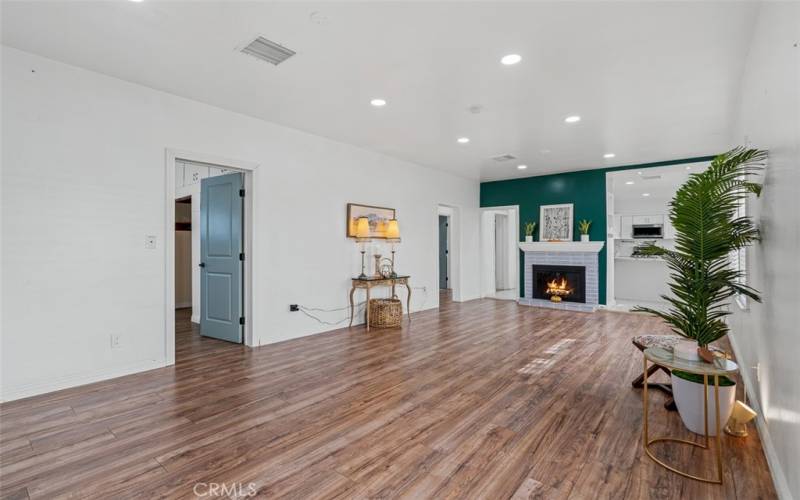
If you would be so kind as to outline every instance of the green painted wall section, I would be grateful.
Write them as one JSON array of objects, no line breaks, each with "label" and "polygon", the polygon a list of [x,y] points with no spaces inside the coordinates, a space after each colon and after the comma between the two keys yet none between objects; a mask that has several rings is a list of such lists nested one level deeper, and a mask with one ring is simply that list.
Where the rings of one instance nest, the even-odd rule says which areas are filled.
[{"label": "green painted wall section", "polygon": [[[537,226],[534,236],[534,241],[538,240],[539,205],[570,203],[574,204],[574,240],[580,239],[577,223],[583,219],[591,220],[590,239],[594,241],[606,241],[606,173],[612,171],[649,168],[687,163],[710,161],[714,156],[705,156],[684,159],[563,173],[530,177],[510,180],[480,183],[480,206],[484,207],[518,205],[520,212],[520,236],[524,237],[524,224],[529,221],[537,222]],[[607,250],[605,246],[599,255],[599,302],[606,305],[606,258]],[[520,250],[520,284],[519,288],[520,296],[524,296],[523,281],[523,256]]]}]

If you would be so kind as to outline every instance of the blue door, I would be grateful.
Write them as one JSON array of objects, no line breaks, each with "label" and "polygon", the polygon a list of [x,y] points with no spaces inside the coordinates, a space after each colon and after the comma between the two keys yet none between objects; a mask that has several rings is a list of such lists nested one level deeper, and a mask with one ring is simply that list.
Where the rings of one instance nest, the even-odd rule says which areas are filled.
[{"label": "blue door", "polygon": [[241,172],[201,179],[200,218],[201,252],[201,335],[227,341],[241,343],[243,338],[243,282],[242,278],[243,258],[243,181]]}]

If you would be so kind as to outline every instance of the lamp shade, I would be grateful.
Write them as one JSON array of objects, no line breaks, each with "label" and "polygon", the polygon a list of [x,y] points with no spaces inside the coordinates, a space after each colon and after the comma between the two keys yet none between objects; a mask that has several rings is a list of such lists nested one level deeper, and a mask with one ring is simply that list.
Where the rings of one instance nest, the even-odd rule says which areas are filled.
[{"label": "lamp shade", "polygon": [[385,234],[387,239],[400,239],[400,233],[398,223],[396,219],[392,219],[388,221]]},{"label": "lamp shade", "polygon": [[356,238],[369,238],[370,235],[369,220],[367,217],[358,217],[356,224]]}]

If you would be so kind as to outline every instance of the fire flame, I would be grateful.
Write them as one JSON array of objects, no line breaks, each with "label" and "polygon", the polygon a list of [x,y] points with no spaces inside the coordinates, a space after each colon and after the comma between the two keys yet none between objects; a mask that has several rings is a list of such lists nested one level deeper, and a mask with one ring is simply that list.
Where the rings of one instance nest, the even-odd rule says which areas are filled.
[{"label": "fire flame", "polygon": [[572,290],[571,288],[568,288],[568,284],[566,279],[562,277],[560,282],[554,279],[547,283],[547,289],[546,293],[552,295],[561,296],[565,296],[571,294]]}]

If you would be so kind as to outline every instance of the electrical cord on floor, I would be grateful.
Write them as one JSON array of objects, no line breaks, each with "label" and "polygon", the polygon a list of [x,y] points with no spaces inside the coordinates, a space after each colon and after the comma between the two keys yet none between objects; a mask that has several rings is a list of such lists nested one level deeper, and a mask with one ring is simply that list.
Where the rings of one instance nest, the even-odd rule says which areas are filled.
[{"label": "electrical cord on floor", "polygon": [[[300,305],[298,307],[299,311],[309,318],[313,319],[321,324],[331,326],[338,326],[345,322],[350,320],[350,316],[348,315],[340,320],[331,322],[321,318],[311,313],[320,312],[328,313],[343,311],[351,309],[349,305],[342,307],[329,309],[308,307]],[[359,317],[364,313],[364,309],[366,306],[366,301],[358,302],[354,307],[354,318]],[[423,290],[423,297],[422,304],[416,310],[422,310],[427,302],[428,296],[427,287],[411,287],[412,290]]]},{"label": "electrical cord on floor", "polygon": [[[350,309],[350,305],[340,308],[331,309],[315,308],[309,308],[301,305],[297,307],[304,315],[322,324],[332,326],[337,326],[351,319],[349,315],[338,321],[332,322],[324,320],[311,313],[312,312],[336,312]],[[366,300],[355,305],[354,310],[354,317],[358,317],[363,314]]]}]

